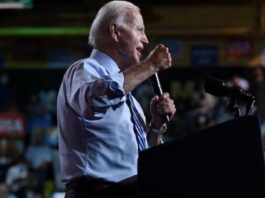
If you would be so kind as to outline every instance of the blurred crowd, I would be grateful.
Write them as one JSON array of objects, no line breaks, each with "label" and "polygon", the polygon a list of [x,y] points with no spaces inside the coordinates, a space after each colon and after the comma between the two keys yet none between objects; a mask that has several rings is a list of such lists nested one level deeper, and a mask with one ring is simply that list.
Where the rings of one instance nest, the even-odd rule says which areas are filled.
[{"label": "blurred crowd", "polygon": [[64,189],[61,185],[59,173],[57,133],[56,124],[56,104],[57,90],[51,89],[42,89],[37,92],[28,94],[28,100],[22,108],[17,102],[18,100],[15,89],[13,91],[9,83],[7,74],[3,74],[0,78],[1,82],[0,117],[0,198],[38,198],[51,197],[52,193],[56,191],[61,191]]},{"label": "blurred crowd", "polygon": [[[29,94],[27,101],[22,108],[18,108],[16,103],[14,91],[10,86],[8,79],[8,75],[4,74],[0,76],[0,178],[0,198],[50,198],[53,192],[64,190],[60,180],[60,174],[58,158],[58,148],[56,122],[56,106],[57,90],[52,88],[46,88]],[[185,98],[174,98],[178,108],[177,114],[169,124],[169,129],[165,137],[165,141],[169,141],[195,133],[201,129],[214,125],[233,118],[235,113],[228,110],[229,99],[221,97],[216,97],[204,92],[202,84],[196,82],[189,84]],[[237,75],[232,76],[227,82],[232,85],[240,87],[254,95],[256,99],[255,104],[252,109],[251,114],[260,116],[261,129],[263,137],[265,136],[265,82],[263,70],[259,67],[252,70],[254,78],[251,80],[243,76]],[[146,84],[135,90],[135,94],[142,104],[145,111],[148,111],[149,105],[149,99],[153,94],[150,88]],[[238,104],[244,113],[244,104]]]}]

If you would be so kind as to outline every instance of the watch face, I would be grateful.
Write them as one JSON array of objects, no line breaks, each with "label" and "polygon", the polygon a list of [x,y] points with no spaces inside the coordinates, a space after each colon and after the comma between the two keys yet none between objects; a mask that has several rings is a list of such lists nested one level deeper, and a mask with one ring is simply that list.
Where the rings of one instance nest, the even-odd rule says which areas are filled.
[{"label": "watch face", "polygon": [[159,135],[161,135],[165,133],[167,129],[167,126],[165,125],[163,125],[159,130],[154,128],[153,126],[151,129],[151,131],[156,134]]},{"label": "watch face", "polygon": [[159,131],[166,132],[167,128],[167,125],[165,124],[164,123],[160,129],[161,130]]}]

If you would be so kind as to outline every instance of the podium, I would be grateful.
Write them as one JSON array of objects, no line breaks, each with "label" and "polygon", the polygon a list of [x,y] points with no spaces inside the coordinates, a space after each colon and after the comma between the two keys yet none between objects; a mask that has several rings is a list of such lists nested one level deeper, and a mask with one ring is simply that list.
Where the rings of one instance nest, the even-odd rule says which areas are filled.
[{"label": "podium", "polygon": [[222,123],[197,132],[189,137],[174,140],[146,150],[140,153],[138,164],[138,180],[137,185],[139,198],[155,197],[168,198],[236,198],[244,197],[255,198],[265,198],[265,168],[259,121],[258,117],[254,116],[245,116]]}]

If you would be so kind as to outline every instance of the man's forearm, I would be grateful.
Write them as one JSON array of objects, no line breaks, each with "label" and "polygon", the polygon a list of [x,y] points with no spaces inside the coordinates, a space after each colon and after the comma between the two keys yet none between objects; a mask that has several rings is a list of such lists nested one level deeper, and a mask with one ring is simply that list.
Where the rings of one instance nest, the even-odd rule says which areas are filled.
[{"label": "man's forearm", "polygon": [[152,63],[148,62],[150,61],[146,61],[139,64],[132,66],[124,71],[123,70],[124,78],[124,90],[126,94],[132,90],[147,79],[151,76],[156,72],[157,72],[155,67],[152,66]]}]

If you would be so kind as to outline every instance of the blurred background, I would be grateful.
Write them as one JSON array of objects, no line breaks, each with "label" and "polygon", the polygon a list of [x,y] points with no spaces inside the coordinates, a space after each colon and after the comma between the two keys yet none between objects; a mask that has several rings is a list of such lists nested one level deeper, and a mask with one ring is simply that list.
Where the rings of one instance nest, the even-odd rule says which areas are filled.
[{"label": "blurred background", "polygon": [[[56,96],[65,70],[76,60],[89,56],[91,49],[87,42],[90,25],[98,9],[108,1],[102,0],[95,1],[85,0],[0,0],[0,197],[7,198],[53,198],[62,197],[64,188],[61,183],[58,156],[58,150],[56,120]],[[225,98],[215,97],[204,92],[204,82],[206,77],[210,75],[220,79],[229,84],[239,86],[255,96],[257,101],[251,113],[260,117],[262,134],[265,134],[265,83],[264,79],[265,57],[265,1],[261,0],[179,0],[175,1],[171,0],[137,0],[131,1],[140,7],[145,21],[146,31],[150,44],[154,46],[159,43],[163,43],[168,46],[173,58],[173,64],[172,69],[159,73],[162,86],[164,90],[170,93],[178,108],[177,114],[169,124],[169,128],[164,141],[169,141],[191,135],[202,129],[232,118],[235,115],[227,110],[229,100]],[[154,95],[148,81],[147,81],[133,92],[141,102],[149,120],[149,100]],[[245,104],[239,104],[243,110]]]}]

